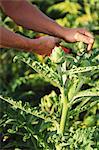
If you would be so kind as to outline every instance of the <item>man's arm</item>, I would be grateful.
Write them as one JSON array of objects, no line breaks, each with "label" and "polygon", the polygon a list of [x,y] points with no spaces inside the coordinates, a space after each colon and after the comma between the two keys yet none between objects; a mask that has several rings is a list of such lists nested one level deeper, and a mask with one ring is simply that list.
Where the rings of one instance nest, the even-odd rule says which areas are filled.
[{"label": "man's arm", "polygon": [[35,6],[29,3],[28,1],[24,0],[19,0],[15,1],[11,0],[9,2],[6,0],[0,0],[1,4],[1,6],[7,15],[13,19],[16,23],[25,27],[29,29],[31,29],[35,31],[46,33],[50,35],[58,37],[63,39],[69,42],[72,42],[81,41],[88,44],[88,50],[90,50],[94,41],[92,36],[91,33],[84,29],[79,29],[81,28],[74,29],[66,28],[62,27],[59,25],[53,20],[48,17],[44,14]]},{"label": "man's arm", "polygon": [[34,31],[41,32],[51,35],[61,37],[62,39],[61,35],[62,37],[63,28],[60,26],[53,20],[48,17],[43,13],[34,5],[33,5],[26,0],[8,0],[10,1],[4,0],[0,0],[1,2],[1,6],[6,14],[16,22],[17,24],[22,26],[28,29],[30,29]]},{"label": "man's arm", "polygon": [[8,47],[15,48],[13,47],[21,49],[29,50],[29,39],[22,36],[13,32],[12,32],[9,30],[2,27],[0,27],[0,46],[1,48],[6,47],[10,48]]},{"label": "man's arm", "polygon": [[[0,27],[0,48],[6,47],[9,48],[14,48],[21,49],[26,51],[33,52],[43,55],[49,55],[54,47],[55,47],[56,44],[59,43],[60,40],[57,38],[49,36],[45,36],[38,39],[30,39],[20,35],[9,30],[2,27]],[[46,50],[45,48],[46,46]]]}]

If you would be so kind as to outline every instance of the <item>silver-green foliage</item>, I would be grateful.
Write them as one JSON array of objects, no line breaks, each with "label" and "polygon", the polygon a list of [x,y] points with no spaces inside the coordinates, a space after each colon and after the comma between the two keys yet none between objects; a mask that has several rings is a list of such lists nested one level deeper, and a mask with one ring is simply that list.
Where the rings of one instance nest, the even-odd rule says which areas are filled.
[{"label": "silver-green foliage", "polygon": [[[90,112],[90,109],[98,107],[99,99],[99,81],[97,78],[99,74],[99,66],[97,63],[97,59],[98,55],[94,57],[86,53],[82,56],[77,56],[75,57],[71,54],[65,54],[60,47],[58,48],[56,47],[52,53],[51,57],[47,57],[43,63],[34,60],[29,57],[17,56],[13,59],[16,60],[21,61],[25,63],[33,69],[39,74],[46,80],[52,84],[60,89],[60,93],[58,96],[54,91],[49,95],[47,95],[41,99],[41,103],[39,107],[33,108],[28,104],[22,104],[22,101],[17,102],[11,99],[0,96],[0,100],[1,99],[11,104],[13,108],[21,111],[36,117],[35,128],[38,127],[37,132],[33,133],[33,137],[37,140],[40,147],[45,150],[54,149],[59,150],[78,149],[85,150],[89,148],[91,150],[98,149],[97,138],[93,140],[95,131],[96,131],[97,127],[92,127],[92,128],[85,126],[83,122],[79,120],[79,114],[85,111]],[[83,67],[81,64],[81,60],[86,62],[86,58],[91,59],[88,67],[88,64]],[[84,89],[85,84],[89,88]],[[97,80],[94,81],[95,77]],[[95,144],[92,143],[95,142]]]}]

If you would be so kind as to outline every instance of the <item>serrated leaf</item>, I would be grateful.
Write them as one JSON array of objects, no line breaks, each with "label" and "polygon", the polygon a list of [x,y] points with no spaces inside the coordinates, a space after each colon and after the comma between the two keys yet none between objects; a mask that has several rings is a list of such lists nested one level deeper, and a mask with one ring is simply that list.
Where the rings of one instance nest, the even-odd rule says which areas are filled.
[{"label": "serrated leaf", "polygon": [[99,96],[99,89],[97,88],[90,88],[92,89],[84,90],[83,90],[77,93],[78,94],[74,96],[72,100],[72,101],[80,97],[88,97]]},{"label": "serrated leaf", "polygon": [[44,77],[44,79],[52,83],[53,84],[55,84],[53,85],[58,87],[60,84],[60,76],[51,68],[50,68],[45,64],[43,64],[37,61],[33,60],[29,58],[26,58],[22,56],[15,56],[14,61],[19,60],[25,63],[37,72],[42,76]]}]

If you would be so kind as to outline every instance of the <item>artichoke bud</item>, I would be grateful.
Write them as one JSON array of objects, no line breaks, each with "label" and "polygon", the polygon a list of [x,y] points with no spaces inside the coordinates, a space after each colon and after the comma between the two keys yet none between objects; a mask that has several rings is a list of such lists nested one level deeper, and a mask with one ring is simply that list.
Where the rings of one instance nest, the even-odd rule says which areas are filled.
[{"label": "artichoke bud", "polygon": [[78,42],[78,54],[84,53],[86,50],[86,45],[82,42]]},{"label": "artichoke bud", "polygon": [[52,102],[50,98],[51,97],[48,97],[47,101],[47,105],[49,109],[52,105]]},{"label": "artichoke bud", "polygon": [[53,50],[51,55],[50,58],[52,61],[52,62],[57,63],[63,63],[65,59],[64,60],[65,53],[62,49],[61,47],[55,47]]}]

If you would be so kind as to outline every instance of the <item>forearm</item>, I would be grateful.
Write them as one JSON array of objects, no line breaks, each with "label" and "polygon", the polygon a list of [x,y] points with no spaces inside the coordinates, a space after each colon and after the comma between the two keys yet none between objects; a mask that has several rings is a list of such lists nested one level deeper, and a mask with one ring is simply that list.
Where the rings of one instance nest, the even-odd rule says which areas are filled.
[{"label": "forearm", "polygon": [[25,27],[29,29],[31,29],[35,31],[46,33],[53,36],[58,37],[65,40],[66,41],[70,42],[74,42],[81,41],[87,44],[88,44],[88,50],[91,50],[94,40],[92,34],[85,29],[78,28],[74,29],[66,28],[59,26],[56,22],[45,15],[38,9],[36,7],[25,0],[0,0],[0,7],[2,7],[6,14],[13,19],[16,23]]},{"label": "forearm", "polygon": [[0,48],[6,47],[9,48],[14,48],[21,49],[29,51],[29,39],[22,36],[18,34],[12,32],[2,27],[0,27]]},{"label": "forearm", "polygon": [[9,1],[8,3],[5,1],[1,0],[2,7],[7,15],[11,17],[16,23],[25,27],[26,28],[31,29],[38,32],[42,32],[50,35],[56,36],[60,38],[63,38],[63,31],[64,33],[63,27],[59,26],[56,22],[45,15],[35,6],[26,1],[27,0]]},{"label": "forearm", "polygon": [[[59,39],[53,37],[47,36],[37,39],[30,39],[20,35],[16,33],[10,31],[2,27],[0,27],[0,48],[14,48],[25,51],[29,52],[33,52],[37,53],[41,55],[49,55],[54,47],[55,47],[55,44],[59,42]],[[46,50],[45,48],[46,46]]]}]

